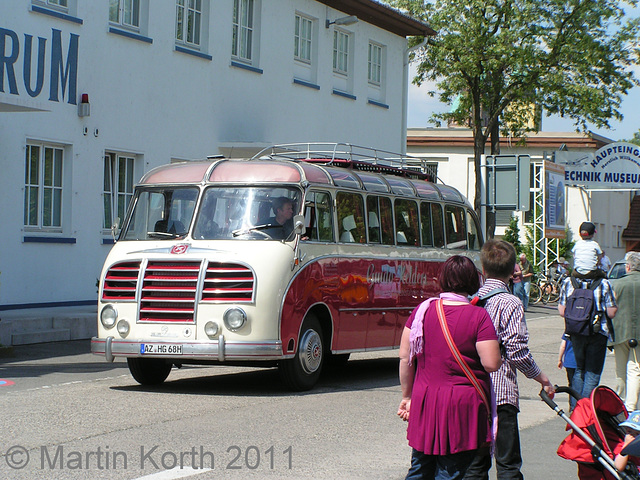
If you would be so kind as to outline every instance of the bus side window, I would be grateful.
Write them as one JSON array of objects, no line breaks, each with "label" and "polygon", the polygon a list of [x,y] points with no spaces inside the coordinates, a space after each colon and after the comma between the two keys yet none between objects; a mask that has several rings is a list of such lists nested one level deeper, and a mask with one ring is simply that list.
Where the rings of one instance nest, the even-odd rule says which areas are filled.
[{"label": "bus side window", "polygon": [[305,206],[305,221],[307,226],[306,235],[311,241],[333,242],[334,238],[330,196],[327,192],[309,192]]},{"label": "bus side window", "polygon": [[408,245],[415,246],[419,244],[418,239],[418,211],[416,202],[410,200],[396,199],[394,205],[395,209],[396,229],[396,238],[398,245]]},{"label": "bus side window", "polygon": [[470,250],[480,250],[482,245],[481,244],[481,238],[479,235],[480,228],[479,228],[474,216],[468,209],[466,213],[467,221],[467,240],[468,238],[467,248]]},{"label": "bus side window", "polygon": [[340,242],[347,243],[364,243],[366,240],[364,214],[364,205],[362,196],[358,194],[339,192],[336,197],[337,203],[339,238]]},{"label": "bus side window", "polygon": [[456,249],[467,249],[467,243],[465,223],[465,213],[463,208],[450,206],[445,207],[446,236],[447,242],[447,248]]},{"label": "bus side window", "polygon": [[433,236],[434,246],[440,248],[444,247],[445,242],[444,239],[444,226],[442,210],[442,205],[434,203],[431,206],[432,214]]},{"label": "bus side window", "polygon": [[379,201],[380,197],[374,196],[368,196],[366,201],[367,205],[367,218],[368,240],[369,243],[373,243],[380,244],[382,241]]},{"label": "bus side window", "polygon": [[382,243],[385,245],[395,245],[395,238],[393,224],[393,215],[391,201],[389,198],[383,197],[379,197],[380,216],[382,231]]},{"label": "bus side window", "polygon": [[420,206],[421,223],[422,235],[422,246],[433,246],[432,222],[431,221],[431,204],[424,202],[422,202]]}]

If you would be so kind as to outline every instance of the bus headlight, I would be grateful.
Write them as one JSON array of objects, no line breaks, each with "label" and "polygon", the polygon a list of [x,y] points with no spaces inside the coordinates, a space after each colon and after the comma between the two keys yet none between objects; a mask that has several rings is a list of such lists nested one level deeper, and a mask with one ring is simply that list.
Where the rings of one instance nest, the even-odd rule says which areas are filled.
[{"label": "bus headlight", "polygon": [[130,330],[130,328],[129,323],[125,320],[120,320],[117,325],[117,330],[118,332],[123,338],[127,336]]},{"label": "bus headlight", "polygon": [[210,321],[205,324],[204,329],[206,335],[211,338],[215,337],[218,334],[219,330],[219,326],[216,322]]},{"label": "bus headlight", "polygon": [[116,323],[117,318],[118,314],[116,309],[111,305],[106,305],[102,310],[100,316],[101,322],[105,329],[109,329],[113,328]]},{"label": "bus headlight", "polygon": [[246,323],[247,319],[247,315],[242,309],[238,308],[230,308],[224,313],[223,318],[224,322],[226,326],[229,330],[234,331],[238,330]]}]

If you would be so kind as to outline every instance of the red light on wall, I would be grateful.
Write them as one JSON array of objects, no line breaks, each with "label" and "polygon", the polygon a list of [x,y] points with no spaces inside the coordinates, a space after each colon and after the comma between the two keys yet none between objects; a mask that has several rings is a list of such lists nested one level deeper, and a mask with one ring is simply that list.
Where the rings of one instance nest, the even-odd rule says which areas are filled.
[{"label": "red light on wall", "polygon": [[87,93],[83,93],[82,95],[81,93],[81,100],[79,104],[78,105],[78,116],[81,117],[89,116],[90,114],[90,110],[89,97]]}]

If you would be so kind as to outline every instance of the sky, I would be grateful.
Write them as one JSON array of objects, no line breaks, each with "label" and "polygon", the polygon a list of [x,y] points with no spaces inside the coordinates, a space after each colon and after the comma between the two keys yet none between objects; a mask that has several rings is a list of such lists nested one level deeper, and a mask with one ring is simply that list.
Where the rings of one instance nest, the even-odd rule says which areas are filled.
[{"label": "sky", "polygon": [[[449,106],[439,102],[436,97],[432,98],[428,96],[428,91],[433,89],[433,85],[423,84],[420,88],[410,82],[409,88],[407,119],[407,127],[414,128],[435,127],[429,120],[433,112],[445,112],[449,110]],[[591,129],[594,133],[615,141],[630,140],[640,129],[640,87],[634,87],[623,100],[620,110],[624,117],[623,121],[610,121],[611,129]],[[557,116],[548,117],[543,114],[542,125],[542,130],[549,132],[572,132],[577,129],[570,120],[561,118]],[[410,81],[415,75],[415,65],[411,64],[410,69]],[[635,70],[635,77],[640,79],[640,67]]]}]

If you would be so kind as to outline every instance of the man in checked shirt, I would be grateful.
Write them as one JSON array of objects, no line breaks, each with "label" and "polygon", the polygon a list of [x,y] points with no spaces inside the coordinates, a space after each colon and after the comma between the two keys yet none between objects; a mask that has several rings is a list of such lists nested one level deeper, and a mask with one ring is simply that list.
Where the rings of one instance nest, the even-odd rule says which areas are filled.
[{"label": "man in checked shirt", "polygon": [[[517,369],[527,377],[540,383],[552,399],[556,392],[547,375],[542,372],[534,360],[528,346],[528,333],[524,318],[524,310],[521,300],[506,291],[490,296],[486,301],[485,308],[491,317],[500,343],[503,356],[503,364],[499,370],[491,374],[496,399],[498,419],[498,428],[495,443],[495,452],[497,475],[498,480],[517,479],[524,479],[520,470],[522,463],[517,415],[519,411],[519,393],[517,381]],[[513,246],[505,241],[492,239],[485,243],[481,251],[481,262],[486,281],[477,294],[480,297],[497,289],[506,290],[516,262],[516,252]],[[489,448],[480,450],[465,475],[464,480],[487,480],[491,464]]]}]

